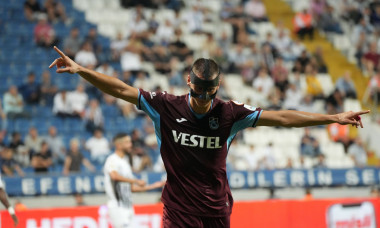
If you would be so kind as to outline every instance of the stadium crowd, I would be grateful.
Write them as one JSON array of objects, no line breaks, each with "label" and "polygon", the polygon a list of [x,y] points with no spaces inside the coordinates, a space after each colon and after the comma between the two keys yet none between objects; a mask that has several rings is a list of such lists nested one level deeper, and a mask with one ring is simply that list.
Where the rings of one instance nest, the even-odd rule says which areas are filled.
[{"label": "stadium crowd", "polygon": [[[145,65],[150,65],[155,73],[165,75],[171,91],[187,91],[185,79],[196,56],[216,59],[224,76],[239,75],[245,86],[251,87],[257,96],[256,101],[244,100],[240,101],[269,110],[290,109],[317,112],[316,101],[323,103],[323,112],[333,114],[343,111],[344,99],[357,99],[357,92],[349,71],[339,78],[330,94],[325,94],[317,75],[328,74],[329,70],[321,46],[309,53],[301,42],[306,39],[313,39],[316,30],[339,34],[345,33],[344,26],[352,28],[351,42],[356,49],[357,64],[370,79],[370,95],[380,94],[380,1],[342,0],[310,0],[310,7],[298,12],[294,18],[294,32],[287,29],[282,21],[276,22],[274,31],[261,34],[252,27],[251,23],[268,23],[265,5],[259,0],[216,1],[221,6],[217,16],[213,16],[205,1],[194,1],[190,4],[179,0],[157,1],[121,1],[123,6],[131,10],[131,16],[124,29],[108,42],[102,42],[95,25],[84,32],[65,9],[66,1],[50,0],[26,0],[20,8],[24,7],[24,23],[32,24],[34,29],[30,34],[34,39],[34,49],[50,50],[56,44],[72,59],[84,66],[118,78],[131,85],[154,91],[162,91],[161,85],[152,83],[152,71],[147,71]],[[74,79],[74,88],[69,88],[58,83],[51,71],[46,70],[42,72],[25,72],[24,81],[12,85],[1,95],[0,116],[2,120],[0,136],[1,156],[0,161],[2,173],[7,176],[23,176],[29,173],[61,172],[66,175],[71,172],[98,171],[112,149],[111,136],[123,128],[131,134],[134,146],[133,168],[136,173],[144,171],[164,171],[151,120],[130,104],[102,93],[80,79]],[[326,168],[325,157],[317,139],[306,128],[299,147],[299,162],[288,158],[285,166],[279,166],[272,152],[274,146],[270,142],[259,156],[252,144],[243,159],[234,157],[234,143],[231,148],[230,168],[252,170],[303,167],[303,160],[307,157],[314,159],[313,168]],[[343,143],[346,154],[352,157],[355,166],[361,167],[369,165],[379,166],[380,162],[373,151],[369,151],[359,137],[351,138],[348,126],[331,125],[327,127],[332,141]],[[199,50],[194,50],[185,39],[188,34],[204,37]],[[234,99],[229,90],[229,84],[223,83],[218,94],[223,99]],[[25,124],[29,127],[21,132],[10,126],[21,120],[30,121],[35,124]],[[226,24],[228,29],[213,33],[206,27],[218,23]],[[173,17],[157,18],[155,12],[161,9],[171,10]],[[66,28],[67,34],[58,34],[53,27],[60,22]],[[238,135],[235,144],[244,143]],[[292,32],[298,35],[292,40]],[[47,127],[41,127],[45,120]],[[301,84],[306,80],[306,88]],[[247,162],[242,166],[237,163]],[[73,76],[59,76],[64,78]]]}]

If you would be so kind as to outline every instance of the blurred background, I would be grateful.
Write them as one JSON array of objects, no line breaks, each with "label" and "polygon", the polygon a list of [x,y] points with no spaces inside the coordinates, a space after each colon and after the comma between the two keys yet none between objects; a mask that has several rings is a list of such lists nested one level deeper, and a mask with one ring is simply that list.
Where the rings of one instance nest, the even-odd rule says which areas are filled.
[{"label": "blurred background", "polygon": [[[311,227],[307,220],[313,224],[329,224],[352,221],[353,214],[364,224],[375,224],[379,220],[380,148],[380,1],[376,0],[113,0],[10,0],[0,2],[0,160],[2,176],[7,192],[22,217],[20,227],[35,227],[43,221],[39,210],[50,211],[63,207],[62,214],[47,216],[53,221],[55,216],[73,216],[83,211],[81,206],[93,211],[97,227],[107,227],[107,223],[96,219],[106,214],[105,202],[102,167],[106,157],[112,152],[112,137],[119,132],[130,133],[134,142],[133,169],[135,174],[150,183],[166,178],[151,120],[129,103],[102,93],[77,75],[59,75],[47,67],[58,56],[52,47],[57,46],[79,64],[117,78],[135,87],[150,91],[165,91],[178,95],[189,93],[185,80],[194,60],[201,57],[214,59],[220,64],[223,80],[218,96],[225,101],[234,100],[266,110],[287,109],[329,114],[370,109],[371,113],[363,117],[364,129],[334,124],[309,128],[277,128],[261,127],[248,129],[238,134],[230,148],[227,163],[229,180],[237,204],[232,219],[232,227],[264,226],[269,227]],[[160,191],[135,194],[136,212],[149,215],[139,217],[142,222],[137,227],[160,227]],[[278,211],[273,215],[291,222],[277,225],[259,208]],[[297,214],[310,206],[319,209],[309,211],[311,217],[297,218]],[[8,215],[3,213],[2,225],[6,227]],[[351,212],[348,216],[344,210],[348,204]],[[293,208],[293,212],[277,208]]]}]

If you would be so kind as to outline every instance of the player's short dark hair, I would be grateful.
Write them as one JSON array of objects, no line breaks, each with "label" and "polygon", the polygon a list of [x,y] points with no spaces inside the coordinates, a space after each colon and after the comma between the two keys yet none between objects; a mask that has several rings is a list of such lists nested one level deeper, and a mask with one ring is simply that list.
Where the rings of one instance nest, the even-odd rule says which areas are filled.
[{"label": "player's short dark hair", "polygon": [[113,142],[115,142],[119,139],[123,138],[130,135],[127,134],[122,132],[117,134],[113,137]]},{"label": "player's short dark hair", "polygon": [[[212,59],[198,58],[194,63],[192,67],[193,72],[203,79],[208,80],[214,79],[219,73],[219,67],[217,63],[213,60]],[[208,70],[208,74],[207,72]]]}]

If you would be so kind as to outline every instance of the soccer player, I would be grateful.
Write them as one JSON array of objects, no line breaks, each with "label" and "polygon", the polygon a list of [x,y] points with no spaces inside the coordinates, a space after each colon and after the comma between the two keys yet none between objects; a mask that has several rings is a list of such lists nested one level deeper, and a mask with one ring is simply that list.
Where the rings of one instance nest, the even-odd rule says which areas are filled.
[{"label": "soccer player", "polygon": [[3,183],[1,179],[1,173],[0,176],[0,200],[2,203],[7,209],[12,218],[15,228],[18,224],[18,219],[15,213],[15,211],[13,207],[11,205],[8,200],[7,193],[5,191]]},{"label": "soccer player", "polygon": [[145,185],[145,181],[141,180],[135,178],[132,172],[131,162],[132,142],[131,138],[128,134],[120,133],[114,137],[113,142],[115,146],[115,152],[108,157],[104,165],[105,185],[105,190],[108,197],[108,205],[109,215],[113,227],[118,228],[123,228],[132,227],[132,221],[134,213],[131,196],[131,192],[138,192],[151,190],[156,188],[160,188],[164,186],[165,182],[163,181],[156,182],[150,185]]},{"label": "soccer player", "polygon": [[164,204],[163,227],[230,227],[230,216],[233,204],[233,200],[227,178],[226,167],[226,156],[231,142],[238,131],[248,127],[267,126],[302,127],[334,123],[345,124],[350,124],[363,127],[360,116],[370,111],[348,112],[341,113],[334,115],[327,115],[296,111],[266,111],[233,101],[225,102],[215,97],[220,85],[220,71],[218,66],[213,60],[201,58],[195,61],[187,79],[187,83],[190,88],[190,93],[180,96],[176,96],[163,92],[158,93],[146,91],[132,87],[114,77],[108,76],[80,66],[55,47],[60,56],[49,67],[57,66],[56,73],[76,73],[104,92],[132,103],[149,115],[154,122],[158,144],[167,174],[167,180],[162,195],[162,200]]}]

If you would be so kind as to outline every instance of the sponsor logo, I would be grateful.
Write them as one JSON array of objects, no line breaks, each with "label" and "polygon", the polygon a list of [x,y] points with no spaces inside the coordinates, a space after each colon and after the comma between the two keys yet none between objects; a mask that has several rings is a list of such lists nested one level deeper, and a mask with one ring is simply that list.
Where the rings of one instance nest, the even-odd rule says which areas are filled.
[{"label": "sponsor logo", "polygon": [[180,123],[188,120],[184,118],[180,118],[182,119],[176,119],[177,122]]},{"label": "sponsor logo", "polygon": [[172,130],[173,138],[175,143],[178,143],[184,146],[193,147],[212,149],[220,148],[223,147],[219,145],[220,141],[220,137],[212,137],[197,135],[192,135],[187,133],[179,132],[175,131],[177,130]]},{"label": "sponsor logo", "polygon": [[218,118],[210,117],[209,119],[209,123],[210,129],[215,130],[219,128]]}]

